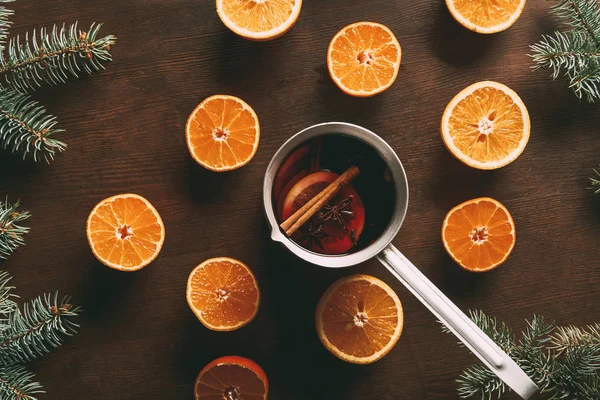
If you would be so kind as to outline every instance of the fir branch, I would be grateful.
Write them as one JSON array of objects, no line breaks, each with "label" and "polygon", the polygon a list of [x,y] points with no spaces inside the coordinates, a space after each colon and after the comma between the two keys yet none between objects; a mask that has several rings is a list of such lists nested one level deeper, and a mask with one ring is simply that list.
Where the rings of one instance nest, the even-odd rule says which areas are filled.
[{"label": "fir branch", "polygon": [[543,35],[541,41],[529,47],[534,52],[531,56],[535,64],[533,69],[548,68],[552,70],[552,78],[556,80],[563,70],[569,81],[569,86],[575,93],[577,97],[581,98],[585,95],[587,100],[591,102],[600,97],[600,91],[597,85],[600,81],[600,49],[593,39],[581,31],[570,31],[568,32],[555,32],[553,36]]},{"label": "fir branch", "polygon": [[9,321],[9,315],[14,312],[17,307],[15,302],[11,299],[16,296],[11,292],[14,290],[14,286],[9,286],[9,283],[12,277],[5,271],[0,271],[0,332],[6,328]]},{"label": "fir branch", "polygon": [[5,400],[38,400],[34,395],[44,392],[40,383],[33,381],[34,375],[26,371],[24,367],[20,366],[11,366],[13,367],[0,368],[0,399]]},{"label": "fir branch", "polygon": [[[0,53],[4,50],[6,40],[8,36],[8,30],[12,23],[9,21],[9,17],[13,15],[13,11],[8,9],[4,6],[0,6]],[[0,3],[5,3],[12,2],[15,0],[1,0]]]},{"label": "fir branch", "polygon": [[[510,354],[514,350],[515,344],[515,336],[511,329],[503,322],[497,323],[499,322],[495,318],[487,316],[482,310],[469,310],[469,318],[474,321],[482,331],[501,347],[504,351]],[[452,333],[446,326],[442,324],[442,331],[446,333]],[[463,345],[461,341],[459,345]]]},{"label": "fir branch", "polygon": [[[581,400],[600,399],[600,323],[582,328],[570,326],[558,327],[546,322],[542,316],[535,316],[528,322],[528,326],[521,339],[516,344],[509,328],[481,312],[471,312],[471,317],[476,324],[502,346],[549,399],[558,399]],[[501,397],[504,392],[510,390],[493,373],[482,364],[477,364],[464,371],[457,380],[459,396],[463,398],[476,398],[487,400]]]},{"label": "fir branch", "polygon": [[554,14],[566,24],[574,29],[584,31],[594,40],[597,45],[600,45],[600,18],[598,18],[600,14],[600,7],[597,0],[562,0],[551,8]]},{"label": "fir branch", "polygon": [[600,97],[600,6],[597,0],[562,0],[552,7],[552,13],[573,29],[565,32],[556,32],[552,35],[543,35],[541,40],[530,47],[534,64],[532,69],[547,68],[552,70],[552,78],[555,79],[562,73],[568,78],[570,87],[578,98],[586,98],[588,102],[593,102]]},{"label": "fir branch", "polygon": [[80,308],[72,306],[69,302],[69,298],[58,299],[58,292],[53,295],[47,294],[39,297],[24,306],[23,312],[17,311],[11,315],[9,328],[0,334],[0,366],[7,366],[30,361],[49,352],[62,344],[63,336],[70,336],[74,334],[79,326],[71,320],[78,315]]},{"label": "fir branch", "polygon": [[493,398],[499,398],[507,389],[506,384],[488,368],[482,365],[475,365],[464,371],[456,381],[458,386],[458,393],[461,398],[478,398],[482,400],[490,400]]},{"label": "fir branch", "polygon": [[596,324],[581,328],[574,326],[557,327],[554,333],[550,338],[551,348],[561,354],[569,350],[581,347],[589,347],[600,346],[600,323],[596,323]]},{"label": "fir branch", "polygon": [[594,191],[594,194],[600,194],[600,169],[596,170],[597,169],[593,169],[594,173],[598,176],[598,178],[592,177],[589,178],[591,186],[588,188]]},{"label": "fir branch", "polygon": [[[458,388],[458,393],[461,398],[467,398],[471,397],[484,399],[492,399],[494,394],[498,397],[507,390],[505,383],[486,367],[482,365],[474,365],[463,372],[457,380]],[[506,353],[510,355],[514,353],[516,344],[515,336],[511,329],[503,322],[498,323],[497,319],[488,316],[480,310],[469,310],[469,317],[477,324],[480,329],[503,349]],[[442,330],[447,333],[451,333],[445,325],[442,325]],[[459,345],[464,345],[460,341]]]},{"label": "fir branch", "polygon": [[104,63],[112,60],[110,49],[116,40],[116,36],[97,37],[102,24],[93,23],[88,31],[79,30],[76,22],[67,28],[64,24],[60,29],[56,25],[50,30],[42,27],[37,34],[35,30],[30,37],[28,33],[22,45],[18,36],[9,40],[8,55],[0,57],[0,73],[8,84],[16,90],[23,92],[37,88],[43,83],[54,85],[65,82],[70,78],[77,78],[83,73],[91,73],[105,68]]},{"label": "fir branch", "polygon": [[31,99],[29,95],[19,93],[11,89],[4,89],[0,87],[0,146],[13,152],[22,152],[24,160],[29,154],[35,162],[43,160],[49,162],[54,159],[55,153],[65,151],[66,144],[52,137],[57,133],[64,131],[56,127],[57,121],[55,116],[48,114],[43,106]]},{"label": "fir branch", "polygon": [[535,315],[531,321],[527,321],[528,327],[519,343],[518,349],[513,356],[519,365],[528,376],[535,382],[543,394],[550,386],[553,366],[550,359],[550,354],[545,350],[544,346],[550,340],[549,335],[554,331],[554,325],[546,323],[543,317]]},{"label": "fir branch", "polygon": [[600,399],[600,375],[597,373],[600,368],[600,346],[590,349],[579,346],[569,350],[561,357],[552,363],[553,368],[553,372],[550,378],[550,384],[547,392],[552,394],[550,399]]},{"label": "fir branch", "polygon": [[[17,248],[24,244],[23,234],[24,235],[29,232],[29,228],[19,224],[30,217],[29,211],[18,211],[19,202],[10,205],[7,198],[4,202],[0,201],[0,260],[5,259]],[[0,299],[2,298],[0,294]]]},{"label": "fir branch", "polygon": [[541,41],[529,47],[534,51],[532,57],[536,65],[532,68],[537,69],[544,67],[552,69],[552,78],[555,79],[559,76],[562,68],[569,70],[576,68],[578,70],[584,70],[589,69],[590,64],[597,63],[600,59],[600,50],[595,43],[590,37],[579,31],[571,31],[567,32],[555,32],[553,36],[547,35],[543,35]]}]

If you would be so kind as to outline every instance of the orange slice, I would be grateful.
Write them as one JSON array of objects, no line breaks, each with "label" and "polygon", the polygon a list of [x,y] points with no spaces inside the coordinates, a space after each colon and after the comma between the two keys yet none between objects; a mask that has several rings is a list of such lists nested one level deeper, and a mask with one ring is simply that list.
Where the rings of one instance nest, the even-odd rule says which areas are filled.
[{"label": "orange slice", "polygon": [[382,24],[370,22],[358,22],[347,26],[338,32],[330,42],[327,55],[327,65],[331,78],[341,90],[350,95],[360,97],[366,97],[373,96],[382,92],[389,88],[397,78],[401,60],[401,46],[391,30]]},{"label": "orange slice", "polygon": [[289,31],[298,19],[302,5],[302,0],[217,0],[216,5],[218,14],[225,26],[235,33],[247,39],[259,41],[264,41],[277,38]]},{"label": "orange slice", "polygon": [[205,366],[197,377],[194,388],[195,400],[266,400],[268,397],[268,382],[266,374],[260,366],[253,361],[249,359],[237,356],[226,356],[217,359]]},{"label": "orange slice", "polygon": [[521,14],[525,6],[526,0],[495,0],[491,1],[455,0],[445,0],[450,12],[457,21],[466,28],[478,33],[487,34],[496,33],[507,29],[514,24]]},{"label": "orange slice", "polygon": [[464,89],[451,100],[444,111],[441,123],[441,133],[444,144],[453,155],[466,164],[474,168],[486,170],[495,169],[505,166],[519,157],[527,145],[530,135],[530,121],[528,111],[522,100],[513,90],[502,84],[490,81],[483,81],[474,84]]},{"label": "orange slice", "polygon": [[88,216],[86,227],[86,231],[88,242],[95,257],[104,264],[112,268],[123,271],[136,271],[151,263],[159,254],[165,239],[165,230],[163,222],[157,211],[147,199],[135,194],[121,194],[106,199],[97,204]]},{"label": "orange slice", "polygon": [[316,313],[316,324],[318,336],[325,347],[336,356],[345,361],[358,364],[365,364],[372,363],[380,359],[390,351],[400,338],[403,327],[403,311],[401,302],[395,292],[386,284],[377,278],[366,275],[353,275],[339,280],[329,287],[319,302]]},{"label": "orange slice", "polygon": [[444,220],[442,228],[442,241],[447,252],[460,266],[467,270],[475,272],[484,272],[494,269],[505,261],[513,250],[516,240],[516,235],[514,222],[510,213],[501,203],[491,198],[477,198],[463,203],[450,210]]},{"label": "orange slice", "polygon": [[198,318],[207,328],[217,331],[230,331],[235,330],[251,322],[256,316],[260,301],[260,294],[257,282],[251,270],[244,263],[231,258],[221,257],[207,260],[196,267],[189,276],[186,295],[188,304]]},{"label": "orange slice", "polygon": [[218,172],[234,170],[247,164],[254,156],[258,148],[260,136],[260,128],[257,115],[249,105],[237,97],[225,95],[216,95],[208,98],[198,105],[188,118],[186,129],[186,137],[188,148],[195,161],[207,169]]}]

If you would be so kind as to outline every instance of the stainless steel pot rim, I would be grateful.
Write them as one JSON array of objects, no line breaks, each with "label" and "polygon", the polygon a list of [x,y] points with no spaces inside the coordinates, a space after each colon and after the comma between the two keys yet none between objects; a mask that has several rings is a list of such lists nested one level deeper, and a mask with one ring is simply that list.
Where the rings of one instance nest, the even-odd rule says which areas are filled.
[{"label": "stainless steel pot rim", "polygon": [[[314,264],[326,267],[345,267],[355,265],[371,259],[381,252],[396,236],[406,216],[408,205],[408,184],[405,171],[398,157],[392,148],[381,138],[371,131],[358,125],[342,122],[328,122],[311,126],[295,134],[280,147],[273,157],[266,170],[263,186],[263,198],[265,214],[271,229],[271,236],[273,240],[281,243],[290,251],[297,256]],[[315,137],[329,134],[339,134],[353,137],[371,146],[378,152],[389,168],[396,188],[396,205],[389,224],[380,237],[373,243],[367,247],[355,253],[337,256],[328,256],[307,251],[285,236],[278,225],[273,206],[272,192],[275,175],[281,164],[293,149],[297,148],[301,144]]]}]

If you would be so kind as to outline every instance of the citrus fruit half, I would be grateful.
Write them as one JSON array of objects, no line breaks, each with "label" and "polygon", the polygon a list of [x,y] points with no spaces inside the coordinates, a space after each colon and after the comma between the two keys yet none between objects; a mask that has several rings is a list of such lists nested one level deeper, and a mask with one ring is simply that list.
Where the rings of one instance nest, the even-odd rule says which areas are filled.
[{"label": "citrus fruit half", "polygon": [[243,262],[227,257],[220,257],[206,260],[195,268],[188,277],[186,296],[188,304],[197,317],[207,328],[217,331],[231,331],[246,325],[254,319],[258,311],[260,300],[260,294],[257,282],[251,270]]},{"label": "citrus fruit half", "polygon": [[[295,233],[292,237],[297,243],[309,250],[320,253],[332,255],[344,254],[356,245],[363,231],[365,223],[365,208],[359,195],[352,185],[348,184],[342,188],[338,194]],[[336,173],[325,171],[320,171],[301,178],[288,192],[282,205],[281,220],[285,221],[314,197],[340,176]]]},{"label": "citrus fruit half", "polygon": [[378,23],[368,22],[357,22],[345,27],[334,36],[329,45],[327,56],[327,65],[331,78],[341,90],[350,95],[360,97],[366,97],[373,96],[382,92],[389,88],[397,78],[401,60],[401,47],[393,32],[386,26]]},{"label": "citrus fruit half", "polygon": [[249,359],[237,356],[226,356],[217,359],[205,366],[197,377],[194,387],[195,400],[266,400],[268,397],[268,382],[266,374],[258,364]]},{"label": "citrus fruit half", "polygon": [[502,84],[490,81],[482,81],[465,88],[452,99],[444,111],[441,123],[441,133],[444,144],[453,155],[464,163],[474,168],[486,170],[495,169],[505,166],[519,157],[527,145],[530,135],[530,121],[528,111],[524,103],[514,91]]},{"label": "citrus fruit half", "polygon": [[450,210],[444,220],[442,228],[442,241],[447,252],[460,266],[467,270],[475,272],[484,272],[495,268],[504,262],[513,250],[516,240],[516,235],[514,222],[510,213],[501,203],[491,198],[477,198],[463,203]]},{"label": "citrus fruit half", "polygon": [[462,0],[445,0],[451,14],[459,23],[468,29],[478,33],[487,34],[496,33],[507,29],[514,24],[521,14],[525,6],[526,0],[502,0],[484,1]]},{"label": "citrus fruit half", "polygon": [[210,170],[219,172],[237,169],[249,163],[256,153],[260,138],[260,128],[257,115],[249,105],[237,97],[225,95],[215,95],[206,99],[198,105],[189,117],[186,126],[186,141],[191,155],[197,163]]},{"label": "citrus fruit half", "polygon": [[316,314],[316,324],[318,336],[325,347],[338,358],[351,363],[364,364],[372,363],[380,359],[390,351],[397,342],[401,335],[403,327],[403,310],[401,302],[395,292],[384,282],[374,277],[366,275],[354,275],[340,279],[328,288],[318,303]]},{"label": "citrus fruit half", "polygon": [[274,39],[279,37],[289,31],[298,19],[302,5],[302,0],[216,0],[216,6],[218,14],[225,26],[238,35],[250,40],[263,41]]},{"label": "citrus fruit half", "polygon": [[123,271],[136,271],[146,266],[158,256],[165,239],[165,228],[162,220],[157,211],[148,200],[136,194],[121,194],[106,199],[97,204],[88,216],[86,227],[86,232],[89,245],[96,258],[104,264],[112,268]]}]

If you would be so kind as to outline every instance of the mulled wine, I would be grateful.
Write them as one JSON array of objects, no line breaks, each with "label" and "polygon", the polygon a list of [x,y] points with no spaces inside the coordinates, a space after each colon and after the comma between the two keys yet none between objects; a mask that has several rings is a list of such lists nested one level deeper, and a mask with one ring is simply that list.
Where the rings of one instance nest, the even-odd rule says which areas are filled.
[{"label": "mulled wine", "polygon": [[[325,197],[326,192],[340,182],[335,193],[331,194],[313,208],[317,211],[289,235],[291,239],[305,249],[317,253],[329,255],[339,255],[355,252],[369,245],[380,236],[388,225],[395,206],[395,190],[391,174],[386,164],[376,150],[357,139],[341,135],[323,135],[315,138],[299,146],[288,155],[281,165],[275,176],[273,191],[273,205],[280,224],[289,221],[319,197]],[[345,178],[352,169],[360,172],[350,176],[349,180]]]}]

